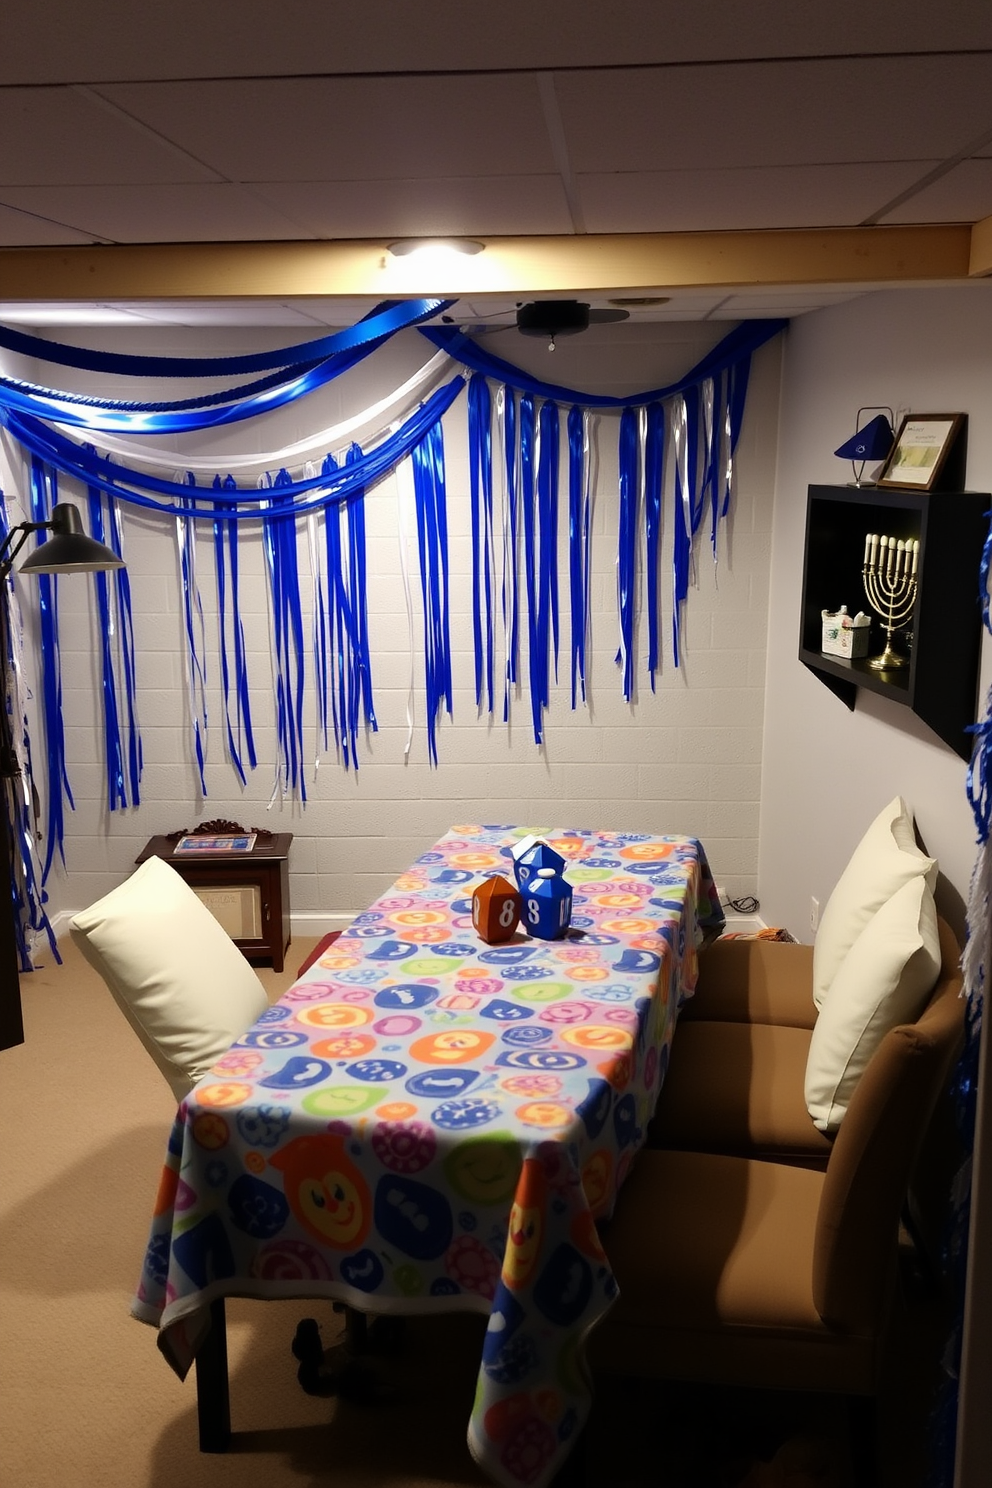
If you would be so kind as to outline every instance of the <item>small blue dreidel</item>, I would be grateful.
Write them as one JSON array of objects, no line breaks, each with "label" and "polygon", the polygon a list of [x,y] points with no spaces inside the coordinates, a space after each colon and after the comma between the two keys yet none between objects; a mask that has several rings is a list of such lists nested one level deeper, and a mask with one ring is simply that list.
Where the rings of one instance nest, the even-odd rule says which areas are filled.
[{"label": "small blue dreidel", "polygon": [[565,860],[545,842],[538,838],[532,836],[524,839],[512,849],[515,876],[521,893],[525,892],[539,871],[543,869],[551,869],[560,876],[565,870]]},{"label": "small blue dreidel", "polygon": [[520,920],[521,904],[519,892],[501,875],[493,875],[475,889],[472,900],[472,915],[473,925],[482,940],[490,944],[497,944],[509,940],[513,935]]},{"label": "small blue dreidel", "polygon": [[530,936],[547,940],[552,940],[564,935],[570,925],[572,902],[572,890],[561,874],[552,867],[544,867],[536,870],[523,894],[523,922]]}]

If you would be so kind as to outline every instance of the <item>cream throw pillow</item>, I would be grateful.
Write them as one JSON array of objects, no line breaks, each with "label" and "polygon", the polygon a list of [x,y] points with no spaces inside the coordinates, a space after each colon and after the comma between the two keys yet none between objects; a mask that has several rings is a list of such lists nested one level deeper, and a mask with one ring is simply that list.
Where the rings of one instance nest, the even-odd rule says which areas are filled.
[{"label": "cream throw pillow", "polygon": [[264,1011],[268,1002],[260,981],[237,947],[179,874],[163,860],[154,856],[145,861],[122,885],[71,919],[70,926],[73,941],[106,982],[115,999],[180,1100]]},{"label": "cream throw pillow", "polygon": [[902,798],[897,796],[875,819],[862,838],[824,908],[814,942],[813,959],[813,1000],[819,1011],[845,957],[872,917],[900,887],[915,877],[925,875],[930,890],[935,888],[938,869],[937,861],[924,855],[916,845],[912,813]]},{"label": "cream throw pillow", "polygon": [[886,1032],[901,1023],[914,1021],[923,1009],[940,973],[940,952],[934,898],[922,874],[917,874],[882,906],[856,940],[837,973],[812,1033],[805,1079],[805,1102],[816,1127],[827,1134],[838,1130],[858,1080]]}]

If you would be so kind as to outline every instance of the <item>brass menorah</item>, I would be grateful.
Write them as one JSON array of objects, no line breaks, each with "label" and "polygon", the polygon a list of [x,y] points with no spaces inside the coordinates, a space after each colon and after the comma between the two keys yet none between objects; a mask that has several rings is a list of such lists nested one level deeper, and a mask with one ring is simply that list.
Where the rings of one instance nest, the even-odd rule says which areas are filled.
[{"label": "brass menorah", "polygon": [[886,634],[886,644],[883,653],[867,661],[868,666],[877,670],[887,670],[907,665],[907,659],[895,650],[892,643],[893,634],[911,619],[916,596],[919,543],[916,539],[904,540],[869,532],[866,536],[862,574],[865,591],[872,609],[878,614]]}]

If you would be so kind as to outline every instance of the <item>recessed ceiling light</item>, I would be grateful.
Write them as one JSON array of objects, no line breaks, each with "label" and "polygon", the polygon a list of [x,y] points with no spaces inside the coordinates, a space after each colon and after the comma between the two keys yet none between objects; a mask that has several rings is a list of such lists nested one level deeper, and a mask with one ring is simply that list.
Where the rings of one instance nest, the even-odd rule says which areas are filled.
[{"label": "recessed ceiling light", "polygon": [[448,239],[414,238],[395,241],[388,245],[388,250],[393,256],[404,257],[419,253],[445,254],[473,256],[484,251],[485,244],[476,240],[466,239]]}]

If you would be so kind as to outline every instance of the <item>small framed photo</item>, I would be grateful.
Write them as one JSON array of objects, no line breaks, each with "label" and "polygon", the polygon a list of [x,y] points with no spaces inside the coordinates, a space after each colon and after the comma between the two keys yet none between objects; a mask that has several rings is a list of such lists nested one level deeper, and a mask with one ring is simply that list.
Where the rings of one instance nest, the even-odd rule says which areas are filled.
[{"label": "small framed photo", "polygon": [[964,422],[965,415],[958,413],[942,414],[911,414],[904,418],[891,451],[876,484],[880,487],[931,490]]}]

